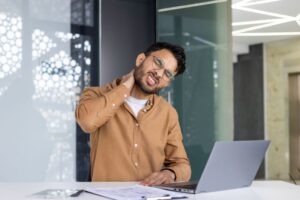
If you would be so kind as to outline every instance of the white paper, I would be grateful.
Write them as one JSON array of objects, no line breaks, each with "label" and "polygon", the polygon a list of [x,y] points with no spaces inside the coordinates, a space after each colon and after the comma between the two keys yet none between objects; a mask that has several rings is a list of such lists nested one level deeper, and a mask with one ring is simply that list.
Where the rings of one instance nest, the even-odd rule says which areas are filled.
[{"label": "white paper", "polygon": [[85,190],[94,194],[118,200],[141,200],[146,197],[148,198],[151,197],[161,197],[167,195],[168,195],[172,197],[184,197],[184,195],[179,193],[174,192],[146,186],[144,186],[136,184],[136,185],[129,186],[123,187],[101,188],[86,188]]}]

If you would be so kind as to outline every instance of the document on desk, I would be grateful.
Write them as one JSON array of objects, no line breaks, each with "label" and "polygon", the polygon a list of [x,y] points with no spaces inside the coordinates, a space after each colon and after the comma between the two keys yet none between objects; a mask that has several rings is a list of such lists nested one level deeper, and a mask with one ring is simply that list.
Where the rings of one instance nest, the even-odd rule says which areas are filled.
[{"label": "document on desk", "polygon": [[158,199],[176,199],[187,198],[182,194],[174,192],[146,186],[144,186],[136,184],[131,186],[122,187],[100,188],[86,188],[85,191],[98,195],[109,198],[117,200],[137,200]]}]

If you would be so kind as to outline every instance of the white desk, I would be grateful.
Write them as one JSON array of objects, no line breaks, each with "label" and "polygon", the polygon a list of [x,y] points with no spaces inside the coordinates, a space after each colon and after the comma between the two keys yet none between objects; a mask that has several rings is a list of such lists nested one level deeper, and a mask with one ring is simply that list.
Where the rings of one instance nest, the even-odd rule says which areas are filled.
[{"label": "white desk", "polygon": [[[244,188],[224,191],[219,192],[205,193],[200,194],[196,195],[188,195],[189,199],[206,200],[300,200],[300,186],[294,185],[286,182],[280,181],[254,181],[251,187]],[[125,186],[134,184],[136,183],[124,182],[109,182],[87,183],[78,182],[70,183],[48,183],[0,183],[0,200],[37,200],[37,198],[28,197],[32,194],[46,189],[79,189],[87,187],[102,187]],[[65,199],[82,200],[94,200],[107,199],[102,197],[86,193],[82,193],[79,197],[73,198],[70,197]]]}]

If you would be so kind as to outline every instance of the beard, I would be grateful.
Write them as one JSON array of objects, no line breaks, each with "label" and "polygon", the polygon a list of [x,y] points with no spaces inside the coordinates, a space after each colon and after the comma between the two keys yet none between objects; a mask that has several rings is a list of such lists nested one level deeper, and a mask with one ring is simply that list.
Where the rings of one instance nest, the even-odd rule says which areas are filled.
[{"label": "beard", "polygon": [[[152,72],[147,72],[146,74],[143,70],[143,62],[141,65],[136,68],[133,75],[134,75],[135,83],[145,94],[157,94],[160,90],[162,88],[156,88],[158,87],[152,88],[151,88],[144,82],[143,81],[143,77],[147,76]],[[156,79],[155,75],[153,73],[152,76]]]}]

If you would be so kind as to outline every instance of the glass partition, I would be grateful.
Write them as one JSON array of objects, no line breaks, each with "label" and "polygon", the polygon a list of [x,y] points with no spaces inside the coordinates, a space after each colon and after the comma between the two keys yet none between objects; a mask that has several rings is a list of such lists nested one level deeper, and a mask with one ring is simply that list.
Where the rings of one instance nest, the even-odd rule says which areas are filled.
[{"label": "glass partition", "polygon": [[0,119],[1,123],[0,130],[1,137],[0,144],[0,157],[1,161],[0,172],[0,181],[74,181],[76,177],[76,124],[74,114],[75,105],[84,86],[90,85],[94,68],[98,68],[97,62],[98,44],[95,40],[94,27],[99,28],[98,24],[94,20],[95,13],[93,9],[94,0],[63,0],[0,0]]},{"label": "glass partition", "polygon": [[177,77],[170,87],[169,87],[160,92],[178,111],[186,149],[192,165],[192,179],[199,179],[201,173],[204,167],[213,145],[216,140],[233,140],[232,78],[231,49],[231,14],[230,1],[223,0],[211,1],[174,1],[157,0],[157,40],[175,43],[184,47],[187,55],[187,68],[184,74]]}]

